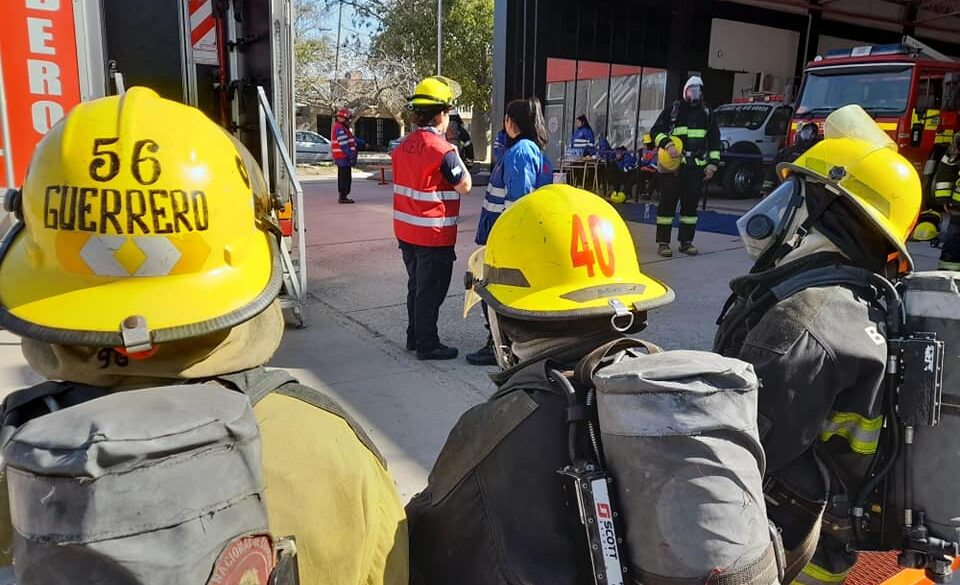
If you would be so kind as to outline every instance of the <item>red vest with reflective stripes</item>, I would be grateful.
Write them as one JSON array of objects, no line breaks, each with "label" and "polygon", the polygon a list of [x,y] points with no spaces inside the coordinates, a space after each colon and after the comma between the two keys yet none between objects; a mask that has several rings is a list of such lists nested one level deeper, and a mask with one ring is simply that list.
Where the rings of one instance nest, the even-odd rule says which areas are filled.
[{"label": "red vest with reflective stripes", "polygon": [[394,183],[394,233],[400,241],[416,245],[437,247],[452,246],[456,243],[460,196],[444,177],[440,169],[445,154],[455,149],[443,137],[428,129],[421,129],[409,134],[391,154]]},{"label": "red vest with reflective stripes", "polygon": [[342,128],[345,132],[348,138],[348,144],[351,151],[355,153],[356,151],[356,145],[354,136],[348,126],[337,121],[334,121],[331,132],[331,149],[332,157],[337,160],[341,160],[349,158],[346,152],[343,151],[338,138],[338,130]]}]

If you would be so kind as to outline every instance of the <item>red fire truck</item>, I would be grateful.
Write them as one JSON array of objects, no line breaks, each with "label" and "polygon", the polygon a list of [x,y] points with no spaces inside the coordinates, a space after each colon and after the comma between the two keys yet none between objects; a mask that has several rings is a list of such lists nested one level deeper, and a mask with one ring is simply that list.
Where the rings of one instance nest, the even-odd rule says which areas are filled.
[{"label": "red fire truck", "polygon": [[847,104],[859,104],[891,135],[901,154],[911,161],[921,174],[926,189],[931,184],[936,165],[955,132],[960,131],[960,62],[951,59],[909,37],[905,37],[900,44],[864,46],[832,51],[808,64],[797,100],[788,140],[791,145],[799,126],[808,122],[822,123],[831,112]]},{"label": "red fire truck", "polygon": [[[259,161],[276,197],[281,223],[287,230],[283,247],[285,293],[280,301],[300,319],[306,284],[300,187],[293,171],[293,161],[285,146],[293,143],[295,120],[293,89],[293,0],[4,0],[0,32],[0,187],[16,187],[21,183],[35,145],[78,102],[123,92],[125,87],[148,86],[163,97],[196,106],[239,138]],[[291,259],[288,249],[296,243],[299,263]],[[291,208],[299,230],[289,229]]]}]

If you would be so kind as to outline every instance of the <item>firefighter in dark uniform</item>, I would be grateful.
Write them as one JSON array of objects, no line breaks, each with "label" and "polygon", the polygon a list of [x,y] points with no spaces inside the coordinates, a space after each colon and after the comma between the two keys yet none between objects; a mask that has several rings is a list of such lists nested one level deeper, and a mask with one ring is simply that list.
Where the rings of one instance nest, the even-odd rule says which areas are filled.
[{"label": "firefighter in dark uniform", "polygon": [[786,181],[737,222],[747,251],[756,262],[750,273],[731,282],[734,293],[721,318],[713,350],[752,363],[762,382],[758,408],[761,438],[767,458],[765,489],[769,518],[781,529],[789,565],[803,568],[793,583],[821,585],[842,583],[856,561],[853,510],[864,505],[868,470],[879,443],[886,413],[883,388],[887,350],[885,314],[878,292],[885,288],[878,276],[893,276],[913,267],[906,243],[920,208],[921,186],[914,167],[898,153],[894,144],[858,105],[839,109],[827,119],[825,137],[792,163],[781,163],[779,172]]},{"label": "firefighter in dark uniform", "polygon": [[[669,258],[673,253],[670,247],[672,225],[678,202],[680,206],[679,252],[691,255],[697,254],[698,250],[692,243],[695,233],[697,221],[697,207],[703,183],[710,180],[719,168],[720,156],[720,134],[709,109],[702,103],[703,83],[699,76],[691,76],[684,86],[683,99],[674,102],[663,110],[651,130],[658,148],[665,150],[673,159],[683,158],[676,173],[662,172],[659,178],[660,200],[657,213],[657,232],[658,254]],[[677,137],[683,144],[679,150],[671,137]]]},{"label": "firefighter in dark uniform", "polygon": [[947,270],[960,271],[960,131],[954,135],[953,140],[940,162],[934,181],[934,194],[937,207],[945,207],[950,215],[950,222],[945,235],[941,238],[942,248],[939,264],[940,270]]}]

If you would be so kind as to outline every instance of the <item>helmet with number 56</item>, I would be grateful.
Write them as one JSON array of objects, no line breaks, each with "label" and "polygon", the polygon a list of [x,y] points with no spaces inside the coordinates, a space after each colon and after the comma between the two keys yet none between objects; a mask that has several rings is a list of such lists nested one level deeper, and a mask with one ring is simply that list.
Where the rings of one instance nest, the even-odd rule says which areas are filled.
[{"label": "helmet with number 56", "polygon": [[467,282],[468,290],[467,309],[482,298],[498,315],[522,321],[570,321],[609,317],[617,327],[650,309],[668,304],[674,299],[674,292],[667,286],[641,272],[631,232],[617,211],[607,202],[593,194],[567,185],[556,184],[543,187],[522,198],[504,212],[492,229],[486,246],[478,250],[471,259]]},{"label": "helmet with number 56", "polygon": [[8,207],[23,221],[16,223],[0,245],[0,325],[28,338],[59,344],[130,348],[124,334],[133,324],[154,343],[169,342],[227,329],[254,317],[272,303],[282,284],[276,252],[277,240],[271,232],[269,192],[256,162],[239,142],[196,109],[160,97],[150,89],[135,87],[125,93],[80,104],[47,134],[36,148],[21,192],[8,196]]}]

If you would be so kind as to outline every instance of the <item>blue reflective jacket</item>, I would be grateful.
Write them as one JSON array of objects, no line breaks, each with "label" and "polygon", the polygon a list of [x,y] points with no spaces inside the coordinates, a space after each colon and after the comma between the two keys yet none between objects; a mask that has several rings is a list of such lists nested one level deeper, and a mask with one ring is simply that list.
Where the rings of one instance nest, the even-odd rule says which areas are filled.
[{"label": "blue reflective jacket", "polygon": [[494,167],[490,177],[483,204],[475,240],[478,245],[485,245],[491,228],[502,212],[518,199],[536,189],[552,182],[552,164],[548,157],[532,140],[520,139],[509,149]]},{"label": "blue reflective jacket", "polygon": [[585,156],[593,155],[595,151],[594,145],[595,137],[593,131],[589,128],[585,127],[576,128],[572,138],[572,147],[575,149],[582,149],[582,154]]}]

